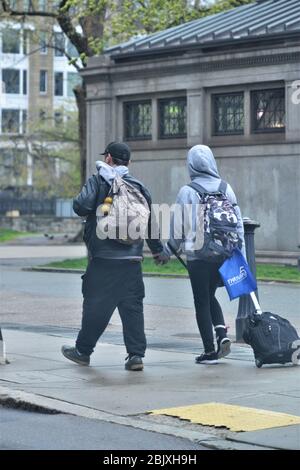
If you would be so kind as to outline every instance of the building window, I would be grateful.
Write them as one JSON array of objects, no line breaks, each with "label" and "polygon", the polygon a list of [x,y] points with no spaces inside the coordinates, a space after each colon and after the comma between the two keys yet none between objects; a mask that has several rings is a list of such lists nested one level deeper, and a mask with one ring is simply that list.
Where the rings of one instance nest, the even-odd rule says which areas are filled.
[{"label": "building window", "polygon": [[39,112],[39,117],[41,121],[45,121],[46,119],[46,117],[47,115],[45,110],[41,109]]},{"label": "building window", "polygon": [[27,71],[25,70],[23,70],[23,95],[26,95],[27,93]]},{"label": "building window", "polygon": [[213,111],[213,135],[225,135],[244,134],[244,93],[230,93],[228,94],[222,94],[212,95]]},{"label": "building window", "polygon": [[43,31],[41,32],[40,33],[39,43],[40,49],[40,54],[47,54],[47,33]]},{"label": "building window", "polygon": [[79,57],[79,54],[76,48],[71,42],[71,41],[68,40],[67,43],[67,51],[69,55],[70,56],[74,58],[77,57]]},{"label": "building window", "polygon": [[254,91],[251,92],[252,122],[252,130],[254,133],[265,132],[283,132],[285,129],[285,91],[283,87],[279,89],[273,89]]},{"label": "building window", "polygon": [[67,96],[70,97],[74,97],[74,93],[73,90],[76,86],[81,84],[82,80],[80,75],[78,73],[74,72],[71,72],[67,74]]},{"label": "building window", "polygon": [[47,71],[45,70],[40,70],[40,81],[39,85],[40,93],[47,93]]},{"label": "building window", "polygon": [[39,0],[38,3],[38,10],[44,12],[46,11],[47,4],[47,0]]},{"label": "building window", "polygon": [[160,133],[159,131],[160,138],[176,138],[186,137],[187,133],[187,106],[186,97],[180,98],[167,99],[159,100],[159,123]]},{"label": "building window", "polygon": [[22,119],[21,124],[21,131],[24,135],[26,133],[27,129],[27,112],[26,110],[22,110],[22,114],[21,115]]},{"label": "building window", "polygon": [[24,11],[28,11],[30,12],[34,11],[34,9],[33,0],[23,0],[23,5]]},{"label": "building window", "polygon": [[54,43],[55,53],[54,51],[55,57],[60,57],[64,56],[65,46],[65,39],[64,34],[60,32],[56,32],[54,35]]},{"label": "building window", "polygon": [[16,30],[8,29],[6,29],[2,31],[2,52],[4,53],[8,53],[19,54],[20,52],[20,32]]},{"label": "building window", "polygon": [[55,96],[63,96],[63,73],[61,72],[55,72],[54,83],[55,81],[55,87],[54,92]]},{"label": "building window", "polygon": [[152,109],[151,100],[146,100],[148,101],[130,102],[124,103],[124,112],[125,132],[125,136],[126,140],[151,139],[152,135]]},{"label": "building window", "polygon": [[4,93],[11,94],[19,94],[20,92],[20,74],[19,70],[11,69],[3,69],[2,72],[2,80],[4,84]]},{"label": "building window", "polygon": [[61,125],[63,122],[63,115],[62,113],[57,111],[57,112],[54,113],[54,123],[56,127],[62,126]]},{"label": "building window", "polygon": [[20,113],[19,110],[7,109],[2,109],[2,133],[14,134],[18,134],[20,125],[19,118]]},{"label": "building window", "polygon": [[23,30],[23,54],[26,55],[28,54],[29,48],[29,32],[25,30],[24,32]]}]

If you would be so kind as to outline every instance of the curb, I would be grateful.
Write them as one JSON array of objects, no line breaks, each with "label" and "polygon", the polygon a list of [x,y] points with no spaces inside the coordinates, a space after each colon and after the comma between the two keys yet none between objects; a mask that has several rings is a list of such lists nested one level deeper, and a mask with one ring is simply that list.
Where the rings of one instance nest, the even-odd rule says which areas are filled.
[{"label": "curb", "polygon": [[[71,268],[42,267],[34,266],[32,267],[26,267],[21,269],[24,271],[46,272],[53,273],[63,273],[84,274],[86,270]],[[184,279],[188,279],[189,277],[188,275],[184,274],[160,273],[152,272],[143,272],[143,277],[158,277],[165,278]],[[263,278],[257,277],[257,281],[262,282],[268,283],[285,284],[289,284],[300,287],[300,281],[291,280],[277,279],[275,280],[271,278]]]},{"label": "curb", "polygon": [[84,418],[98,420],[121,425],[152,432],[169,435],[180,438],[189,440],[208,448],[218,450],[260,450],[273,449],[268,447],[235,442],[220,438],[211,434],[173,427],[166,424],[149,422],[138,416],[126,416],[116,415],[75,404],[30,393],[16,390],[11,390],[0,385],[0,406],[1,404],[14,408],[24,408],[28,410],[50,414],[57,414],[61,413],[74,415]]},{"label": "curb", "polygon": [[22,268],[22,271],[46,272],[53,273],[65,273],[78,274],[82,274],[86,271],[85,270],[79,269],[58,268],[53,267],[38,267],[32,266],[34,267],[26,267]]},{"label": "curb", "polygon": [[[27,267],[21,269],[24,271],[49,272],[56,273],[66,273],[81,274],[85,273],[85,270],[79,269],[68,268],[44,267]],[[187,279],[188,275],[183,274],[161,273],[143,272],[143,276],[146,277],[155,277],[172,278]]]},{"label": "curb", "polygon": [[300,286],[300,281],[291,280],[279,279],[273,280],[275,279],[267,278],[263,278],[257,277],[257,281],[271,283],[289,284]]}]

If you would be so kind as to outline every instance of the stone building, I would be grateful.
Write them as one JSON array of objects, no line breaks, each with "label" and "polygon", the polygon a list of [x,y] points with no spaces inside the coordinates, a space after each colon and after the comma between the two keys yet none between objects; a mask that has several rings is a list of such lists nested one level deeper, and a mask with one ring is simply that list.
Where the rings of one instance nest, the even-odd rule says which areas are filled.
[{"label": "stone building", "polygon": [[296,251],[300,240],[300,0],[258,0],[254,3],[187,23],[165,31],[136,39],[107,50],[103,56],[92,58],[83,74],[87,84],[88,128],[88,175],[95,171],[95,162],[107,143],[114,140],[126,140],[132,148],[132,172],[150,187],[155,202],[172,202],[179,188],[187,179],[185,164],[187,150],[193,145],[201,143],[211,146],[216,157],[220,173],[235,188],[243,214],[260,222],[261,226],[256,235],[256,246],[259,250],[279,252]]}]

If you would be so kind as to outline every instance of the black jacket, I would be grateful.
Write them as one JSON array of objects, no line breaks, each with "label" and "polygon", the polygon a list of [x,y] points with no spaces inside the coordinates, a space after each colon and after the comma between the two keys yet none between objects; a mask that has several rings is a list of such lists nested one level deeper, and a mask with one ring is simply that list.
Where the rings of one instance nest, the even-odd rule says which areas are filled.
[{"label": "black jacket", "polygon": [[[105,198],[109,194],[110,185],[98,174],[90,177],[77,197],[73,201],[73,210],[79,216],[86,217],[85,227],[83,239],[87,246],[90,258],[96,257],[108,259],[133,259],[142,258],[143,254],[143,241],[132,245],[126,245],[110,239],[100,240],[96,234],[96,210],[99,205],[103,203]],[[150,193],[141,182],[137,180],[127,173],[123,178],[139,189],[144,196],[148,203],[150,208],[152,202]],[[148,238],[146,241],[150,249],[153,254],[161,252],[163,248],[162,244],[159,239],[151,239],[150,237],[152,220],[150,215],[148,226]]]}]

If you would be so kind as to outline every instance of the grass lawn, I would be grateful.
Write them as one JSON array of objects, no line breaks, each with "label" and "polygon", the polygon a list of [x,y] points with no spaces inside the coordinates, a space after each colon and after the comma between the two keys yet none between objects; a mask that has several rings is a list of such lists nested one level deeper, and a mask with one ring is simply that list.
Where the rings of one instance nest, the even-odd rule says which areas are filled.
[{"label": "grass lawn", "polygon": [[[288,281],[300,283],[300,272],[297,267],[269,264],[257,264],[257,279],[260,280]],[[156,266],[152,258],[145,258],[143,262],[143,272],[148,273],[181,274],[186,274],[186,270],[178,261],[173,259],[167,264],[163,266]],[[61,262],[55,262],[45,265],[48,267],[52,267],[78,269],[85,270],[87,263],[86,257],[79,259],[67,259]]]},{"label": "grass lawn", "polygon": [[280,280],[298,282],[300,283],[300,272],[297,266],[289,266],[270,264],[257,264],[257,279],[261,280],[268,279]]},{"label": "grass lawn", "polygon": [[19,237],[32,235],[31,233],[27,232],[20,232],[8,229],[4,229],[0,228],[0,243],[3,242],[11,241]]}]

